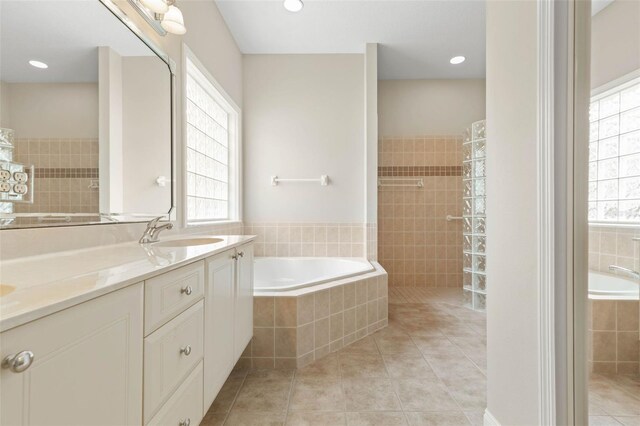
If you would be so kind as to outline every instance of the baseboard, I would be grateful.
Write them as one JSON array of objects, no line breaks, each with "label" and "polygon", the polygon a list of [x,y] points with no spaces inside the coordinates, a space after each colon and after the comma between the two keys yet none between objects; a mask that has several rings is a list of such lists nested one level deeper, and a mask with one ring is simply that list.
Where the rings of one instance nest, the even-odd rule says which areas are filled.
[{"label": "baseboard", "polygon": [[484,426],[500,426],[500,424],[494,416],[489,412],[488,408],[486,408],[484,414]]}]

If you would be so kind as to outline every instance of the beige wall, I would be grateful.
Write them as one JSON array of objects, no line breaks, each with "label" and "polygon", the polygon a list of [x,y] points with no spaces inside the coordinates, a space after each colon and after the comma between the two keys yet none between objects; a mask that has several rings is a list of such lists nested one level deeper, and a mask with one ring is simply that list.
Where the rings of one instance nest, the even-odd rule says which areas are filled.
[{"label": "beige wall", "polygon": [[428,135],[445,135],[460,134],[474,122],[485,118],[485,80],[479,79],[457,80],[383,80],[379,82],[378,93],[379,131],[380,137],[394,137]]},{"label": "beige wall", "polygon": [[[365,159],[364,102],[364,55],[245,55],[244,60],[244,216],[248,222],[362,222],[364,218],[364,163]],[[330,177],[330,185],[324,186],[314,183],[291,183],[271,186],[270,176],[276,175],[282,178],[319,178],[323,173]]]},{"label": "beige wall", "polygon": [[487,229],[487,277],[489,297],[487,307],[487,355],[488,409],[501,425],[539,425],[539,381],[537,245],[536,163],[537,137],[537,68],[531,64],[537,64],[537,3],[533,1],[489,1],[486,7],[487,78],[487,138],[489,147],[487,151],[487,216],[490,220]]},{"label": "beige wall", "polygon": [[[15,139],[54,138],[98,138],[98,83],[2,83],[3,109],[10,119],[10,126],[15,132]],[[3,126],[7,126],[3,121]]]},{"label": "beige wall", "polygon": [[640,68],[640,0],[616,0],[592,18],[591,76],[591,88],[595,88]]},{"label": "beige wall", "polygon": [[123,159],[123,211],[129,213],[147,212],[162,214],[168,212],[171,206],[171,186],[160,187],[156,184],[155,179],[161,176],[171,179],[171,153],[168,148],[171,143],[171,124],[170,79],[164,63],[155,57],[122,57],[122,89],[123,94],[122,105],[123,119],[122,123]]}]

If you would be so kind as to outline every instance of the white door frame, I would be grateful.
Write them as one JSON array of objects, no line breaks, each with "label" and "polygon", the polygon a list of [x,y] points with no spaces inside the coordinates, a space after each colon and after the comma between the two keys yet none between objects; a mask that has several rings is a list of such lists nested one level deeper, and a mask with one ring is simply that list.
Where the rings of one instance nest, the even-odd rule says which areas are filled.
[{"label": "white door frame", "polygon": [[587,212],[588,109],[590,93],[590,44],[591,0],[569,0],[561,2],[538,0],[538,104],[537,199],[539,223],[538,234],[539,329],[539,420],[541,425],[570,424],[587,424],[586,312],[587,300],[587,253],[588,241]]}]

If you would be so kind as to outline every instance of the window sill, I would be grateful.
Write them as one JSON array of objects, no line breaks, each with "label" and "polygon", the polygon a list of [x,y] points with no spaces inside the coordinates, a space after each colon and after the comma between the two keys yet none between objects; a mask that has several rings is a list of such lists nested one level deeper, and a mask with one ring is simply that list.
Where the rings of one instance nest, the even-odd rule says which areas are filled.
[{"label": "window sill", "polygon": [[640,223],[617,222],[588,222],[588,227],[609,228],[614,228],[635,229],[640,229]]}]

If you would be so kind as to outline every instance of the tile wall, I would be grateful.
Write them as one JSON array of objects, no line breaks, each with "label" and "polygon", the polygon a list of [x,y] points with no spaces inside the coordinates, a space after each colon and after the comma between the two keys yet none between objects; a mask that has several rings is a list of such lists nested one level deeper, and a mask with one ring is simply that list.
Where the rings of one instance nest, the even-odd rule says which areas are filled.
[{"label": "tile wall", "polygon": [[388,317],[388,289],[387,274],[378,266],[378,271],[346,280],[341,284],[297,296],[254,296],[254,337],[239,361],[238,368],[299,368],[343,347],[387,325]]},{"label": "tile wall", "polygon": [[422,179],[424,188],[384,186],[379,187],[378,202],[378,259],[389,275],[389,285],[393,287],[406,286],[429,287],[462,287],[462,220],[446,221],[446,215],[460,217],[462,213],[462,136],[425,136],[406,138],[384,138],[379,141],[379,177],[383,178],[383,184],[393,183],[393,179]]},{"label": "tile wall", "polygon": [[[593,372],[608,374],[627,374],[640,372],[640,305],[638,301],[589,300],[589,319],[590,323],[589,332],[590,351],[589,356],[590,365]],[[636,242],[632,239],[640,237],[640,227],[602,225],[590,224],[589,229],[589,270],[610,273],[608,269],[609,265],[616,265],[638,271],[640,267],[640,242]]]},{"label": "tile wall", "polygon": [[301,256],[318,257],[365,257],[365,225],[361,223],[244,223],[244,235],[258,235],[254,249],[257,256],[297,257]]},{"label": "tile wall", "polygon": [[616,265],[633,269],[640,270],[640,242],[634,242],[631,238],[640,237],[640,227],[621,227],[598,225],[589,225],[589,270],[608,272],[608,265]]},{"label": "tile wall", "polygon": [[366,233],[366,251],[367,259],[372,260],[378,260],[378,230],[377,223],[365,223]]},{"label": "tile wall", "polygon": [[34,197],[34,204],[16,204],[15,213],[40,213],[44,212],[67,213],[99,213],[99,192],[97,184],[99,178],[98,169],[98,139],[15,139],[14,144],[14,161],[28,165],[35,164]]},{"label": "tile wall", "polygon": [[591,345],[589,356],[591,371],[595,373],[606,374],[640,374],[640,348],[639,305],[638,301],[617,300],[590,300],[589,334]]}]

